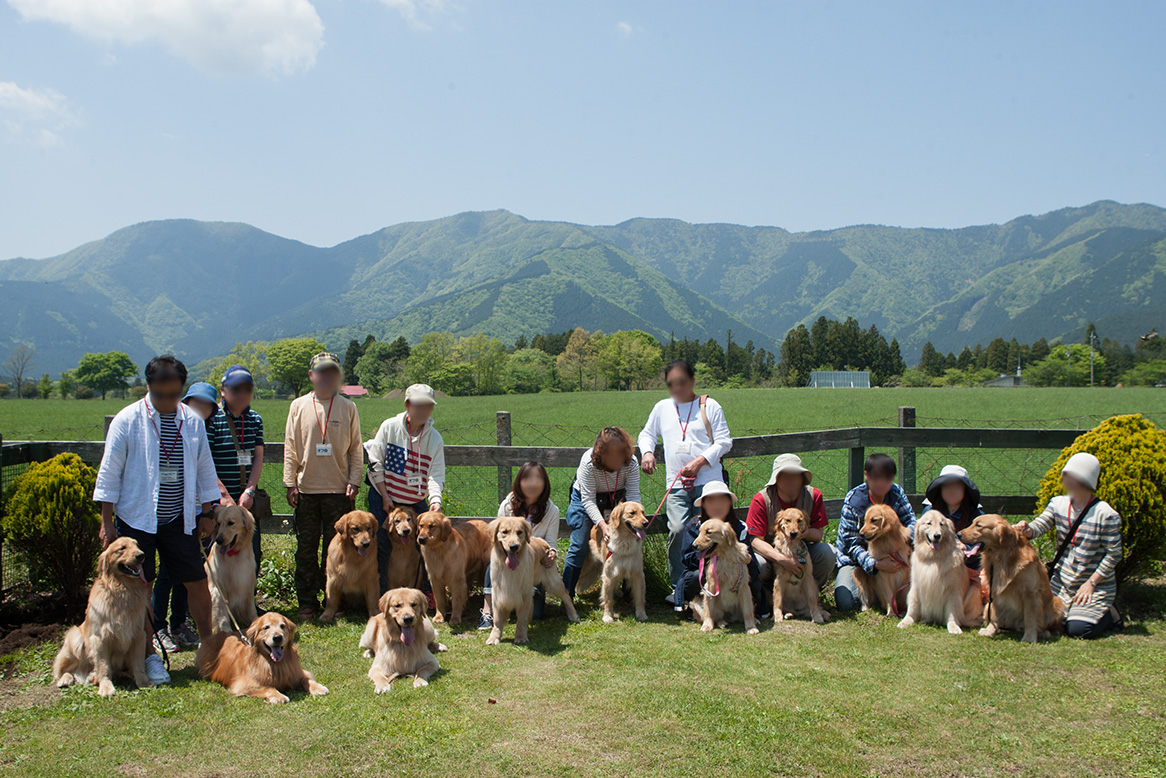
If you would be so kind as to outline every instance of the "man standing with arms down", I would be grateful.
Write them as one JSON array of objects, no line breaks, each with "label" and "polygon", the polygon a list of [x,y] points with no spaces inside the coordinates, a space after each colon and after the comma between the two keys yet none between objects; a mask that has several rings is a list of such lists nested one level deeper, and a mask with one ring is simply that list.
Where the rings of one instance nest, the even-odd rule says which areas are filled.
[{"label": "man standing with arms down", "polygon": [[322,352],[312,357],[308,372],[314,391],[294,400],[289,410],[285,431],[284,478],[288,504],[293,508],[297,543],[295,580],[301,620],[313,617],[319,605],[319,596],[324,587],[327,548],[335,532],[334,525],[341,515],[352,510],[363,470],[362,442],[358,412],[353,401],[337,394],[342,378],[339,356],[329,352]]},{"label": "man standing with arms down", "polygon": [[657,466],[654,450],[658,438],[662,438],[666,465],[666,484],[669,489],[665,504],[669,532],[668,545],[668,564],[670,581],[673,591],[684,572],[682,543],[685,524],[700,511],[694,503],[705,483],[722,478],[721,460],[731,448],[732,440],[722,408],[716,401],[706,396],[699,397],[694,393],[695,371],[687,361],[677,359],[665,368],[664,377],[671,397],[655,404],[636,442],[642,454],[641,467],[644,473],[652,474]]},{"label": "man standing with arms down", "polygon": [[[145,368],[147,396],[121,410],[111,423],[96,481],[94,500],[100,502],[102,518],[101,541],[106,547],[120,535],[134,539],[144,553],[143,576],[151,583],[155,574],[155,553],[160,557],[174,583],[186,585],[189,607],[201,640],[211,633],[211,600],[198,538],[214,531],[213,507],[220,494],[202,417],[193,409],[179,402],[187,376],[185,365],[170,354],[153,358]],[[147,673],[154,684],[168,683],[170,679],[148,636]]]}]

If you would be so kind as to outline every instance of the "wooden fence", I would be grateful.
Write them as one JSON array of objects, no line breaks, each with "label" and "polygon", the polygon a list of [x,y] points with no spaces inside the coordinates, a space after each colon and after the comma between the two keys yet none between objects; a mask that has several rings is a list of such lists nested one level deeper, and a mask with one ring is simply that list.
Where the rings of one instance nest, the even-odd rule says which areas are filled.
[{"label": "wooden fence", "polygon": [[[898,449],[899,481],[918,510],[925,496],[916,492],[915,448],[992,449],[1061,449],[1071,444],[1083,431],[1073,429],[915,428],[915,408],[899,408],[899,427],[857,427],[734,438],[731,458],[774,456],[784,453],[797,453],[847,449],[849,487],[862,483],[866,448]],[[510,412],[497,413],[497,445],[446,445],[445,450],[447,469],[462,467],[496,467],[499,501],[505,498],[512,482],[513,468],[529,461],[538,461],[548,467],[575,468],[586,447],[512,446]],[[64,452],[73,452],[95,468],[100,461],[105,443],[99,441],[27,441],[0,445],[3,467],[45,460]],[[1036,511],[1034,494],[986,494],[980,499],[986,510],[1011,515],[1030,515]],[[264,463],[283,463],[284,444],[271,441],[264,446]],[[834,518],[840,514],[842,498],[825,500],[827,513]],[[267,532],[287,531],[281,515],[271,525],[262,527]],[[658,520],[652,524],[652,532],[665,532],[667,523]],[[658,461],[664,461],[664,453],[659,445],[655,452]],[[569,532],[564,520],[562,532]]]}]

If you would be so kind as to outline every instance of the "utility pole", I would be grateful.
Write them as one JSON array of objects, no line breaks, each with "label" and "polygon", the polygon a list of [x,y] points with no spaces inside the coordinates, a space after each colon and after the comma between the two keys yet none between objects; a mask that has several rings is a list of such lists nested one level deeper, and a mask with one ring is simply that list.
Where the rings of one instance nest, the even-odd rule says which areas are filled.
[{"label": "utility pole", "polygon": [[1066,383],[1066,387],[1071,386],[1071,348],[1066,344],[1067,366]]},{"label": "utility pole", "polygon": [[1090,336],[1090,387],[1094,387],[1094,343],[1096,339],[1096,333],[1091,331]]}]

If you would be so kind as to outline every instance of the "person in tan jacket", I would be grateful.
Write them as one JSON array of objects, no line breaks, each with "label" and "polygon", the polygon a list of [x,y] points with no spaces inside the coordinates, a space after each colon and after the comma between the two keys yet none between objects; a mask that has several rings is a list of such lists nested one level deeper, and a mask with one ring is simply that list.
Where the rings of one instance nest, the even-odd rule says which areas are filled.
[{"label": "person in tan jacket", "polygon": [[353,401],[337,394],[342,378],[342,370],[338,356],[326,351],[312,357],[308,374],[314,390],[294,400],[289,411],[285,433],[283,478],[289,504],[294,510],[294,523],[297,543],[295,580],[301,620],[315,615],[323,588],[327,549],[334,534],[334,525],[341,515],[353,509],[363,470],[362,439],[358,411]]}]

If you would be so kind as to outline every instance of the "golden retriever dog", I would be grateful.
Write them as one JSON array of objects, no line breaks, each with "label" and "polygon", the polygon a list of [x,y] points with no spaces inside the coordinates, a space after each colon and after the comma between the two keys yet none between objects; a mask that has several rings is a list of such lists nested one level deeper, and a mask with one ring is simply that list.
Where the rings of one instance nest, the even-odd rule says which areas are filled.
[{"label": "golden retriever dog", "polygon": [[390,539],[391,555],[389,559],[387,574],[387,589],[420,587],[422,582],[421,554],[417,544],[418,526],[416,514],[411,508],[398,506],[391,510],[382,525]]},{"label": "golden retriever dog", "polygon": [[302,690],[314,695],[324,695],[329,692],[326,687],[316,682],[312,674],[302,668],[294,640],[296,629],[293,623],[281,614],[270,611],[254,621],[245,633],[250,646],[234,633],[216,633],[202,641],[196,656],[196,665],[199,675],[222,685],[234,695],[262,698],[273,704],[287,703],[289,699],[283,692]]},{"label": "golden retriever dog", "polygon": [[460,624],[467,599],[470,582],[481,582],[489,561],[491,543],[487,524],[479,520],[469,520],[454,526],[448,517],[438,511],[428,511],[418,517],[418,541],[432,589],[435,605],[434,623],[443,623],[446,619],[444,613],[448,611],[450,624]]},{"label": "golden retriever dog", "polygon": [[579,622],[575,608],[556,567],[547,567],[542,564],[550,545],[542,538],[531,538],[531,525],[522,517],[505,517],[494,520],[489,526],[492,545],[490,561],[494,626],[487,640],[487,645],[498,645],[511,613],[516,616],[515,644],[527,643],[527,630],[533,608],[533,593],[536,585],[541,585],[547,593],[553,595],[563,603],[569,622]]},{"label": "golden retriever dog", "polygon": [[888,616],[899,615],[905,611],[905,598],[903,593],[910,582],[910,532],[901,522],[897,514],[889,505],[870,505],[866,512],[860,534],[867,542],[868,553],[877,561],[890,558],[899,562],[901,567],[893,572],[880,571],[875,575],[869,575],[860,567],[855,569],[855,579],[858,586],[864,612],[874,606],[883,609]]},{"label": "golden retriever dog", "polygon": [[749,579],[748,565],[751,559],[751,551],[738,540],[732,528],[726,521],[710,519],[703,522],[693,545],[701,554],[704,564],[700,593],[689,602],[694,614],[702,621],[701,632],[708,632],[716,628],[724,628],[730,620],[743,619],[747,634],[758,634]]},{"label": "golden retriever dog", "polygon": [[334,621],[345,594],[360,594],[364,597],[369,617],[375,616],[378,611],[379,579],[376,549],[377,520],[370,512],[356,510],[345,514],[335,523],[335,534],[329,544],[326,565],[325,607],[320,620],[327,622]]},{"label": "golden retriever dog", "polygon": [[236,505],[218,507],[215,512],[214,544],[205,564],[210,586],[212,602],[212,626],[216,631],[227,632],[235,631],[230,618],[232,614],[241,628],[250,625],[257,617],[254,593],[256,584],[255,563],[252,541],[254,530],[254,519],[248,510]]},{"label": "golden retriever dog", "polygon": [[989,581],[990,600],[987,610],[987,625],[978,632],[982,636],[991,637],[1001,629],[1023,630],[1022,642],[1033,643],[1064,631],[1065,604],[1052,594],[1048,575],[1036,549],[1001,516],[989,514],[977,517],[959,536],[973,554],[982,548],[983,570]]},{"label": "golden retriever dog", "polygon": [[102,698],[116,694],[112,679],[115,674],[128,673],[138,688],[153,686],[145,671],[146,640],[151,589],[143,573],[144,554],[134,539],[123,537],[114,540],[98,558],[96,579],[90,591],[85,619],[82,624],[69,629],[53,665],[53,679],[60,689],[75,684],[95,683]]},{"label": "golden retriever dog", "polygon": [[602,573],[601,599],[604,623],[612,623],[615,619],[615,605],[621,582],[626,581],[630,587],[637,621],[646,621],[646,587],[643,564],[643,545],[649,521],[641,504],[634,502],[621,502],[614,507],[607,518],[610,534],[607,544],[603,543],[602,535],[598,525],[592,528],[590,539],[590,553],[584,563],[577,585],[577,591],[586,591]]},{"label": "golden retriever dog", "polygon": [[366,657],[374,658],[368,674],[378,694],[389,691],[393,681],[400,677],[412,676],[414,689],[428,685],[428,678],[440,668],[434,653],[446,651],[446,647],[438,642],[436,630],[427,615],[428,603],[426,595],[418,589],[401,587],[389,590],[380,598],[378,614],[369,620],[359,644]]},{"label": "golden retriever dog", "polygon": [[962,634],[962,626],[972,627],[982,625],[982,606],[979,587],[971,584],[952,521],[936,510],[928,510],[917,522],[914,528],[914,552],[911,557],[911,584],[907,598],[907,613],[897,626],[906,628],[917,622],[946,624],[949,634]]},{"label": "golden retriever dog", "polygon": [[776,551],[795,558],[802,566],[801,574],[796,576],[782,565],[774,564],[773,610],[775,621],[804,617],[809,617],[815,624],[825,624],[830,616],[820,603],[820,592],[813,576],[813,564],[803,538],[808,529],[808,520],[804,513],[795,507],[780,511],[775,517],[773,531],[773,545]]}]

